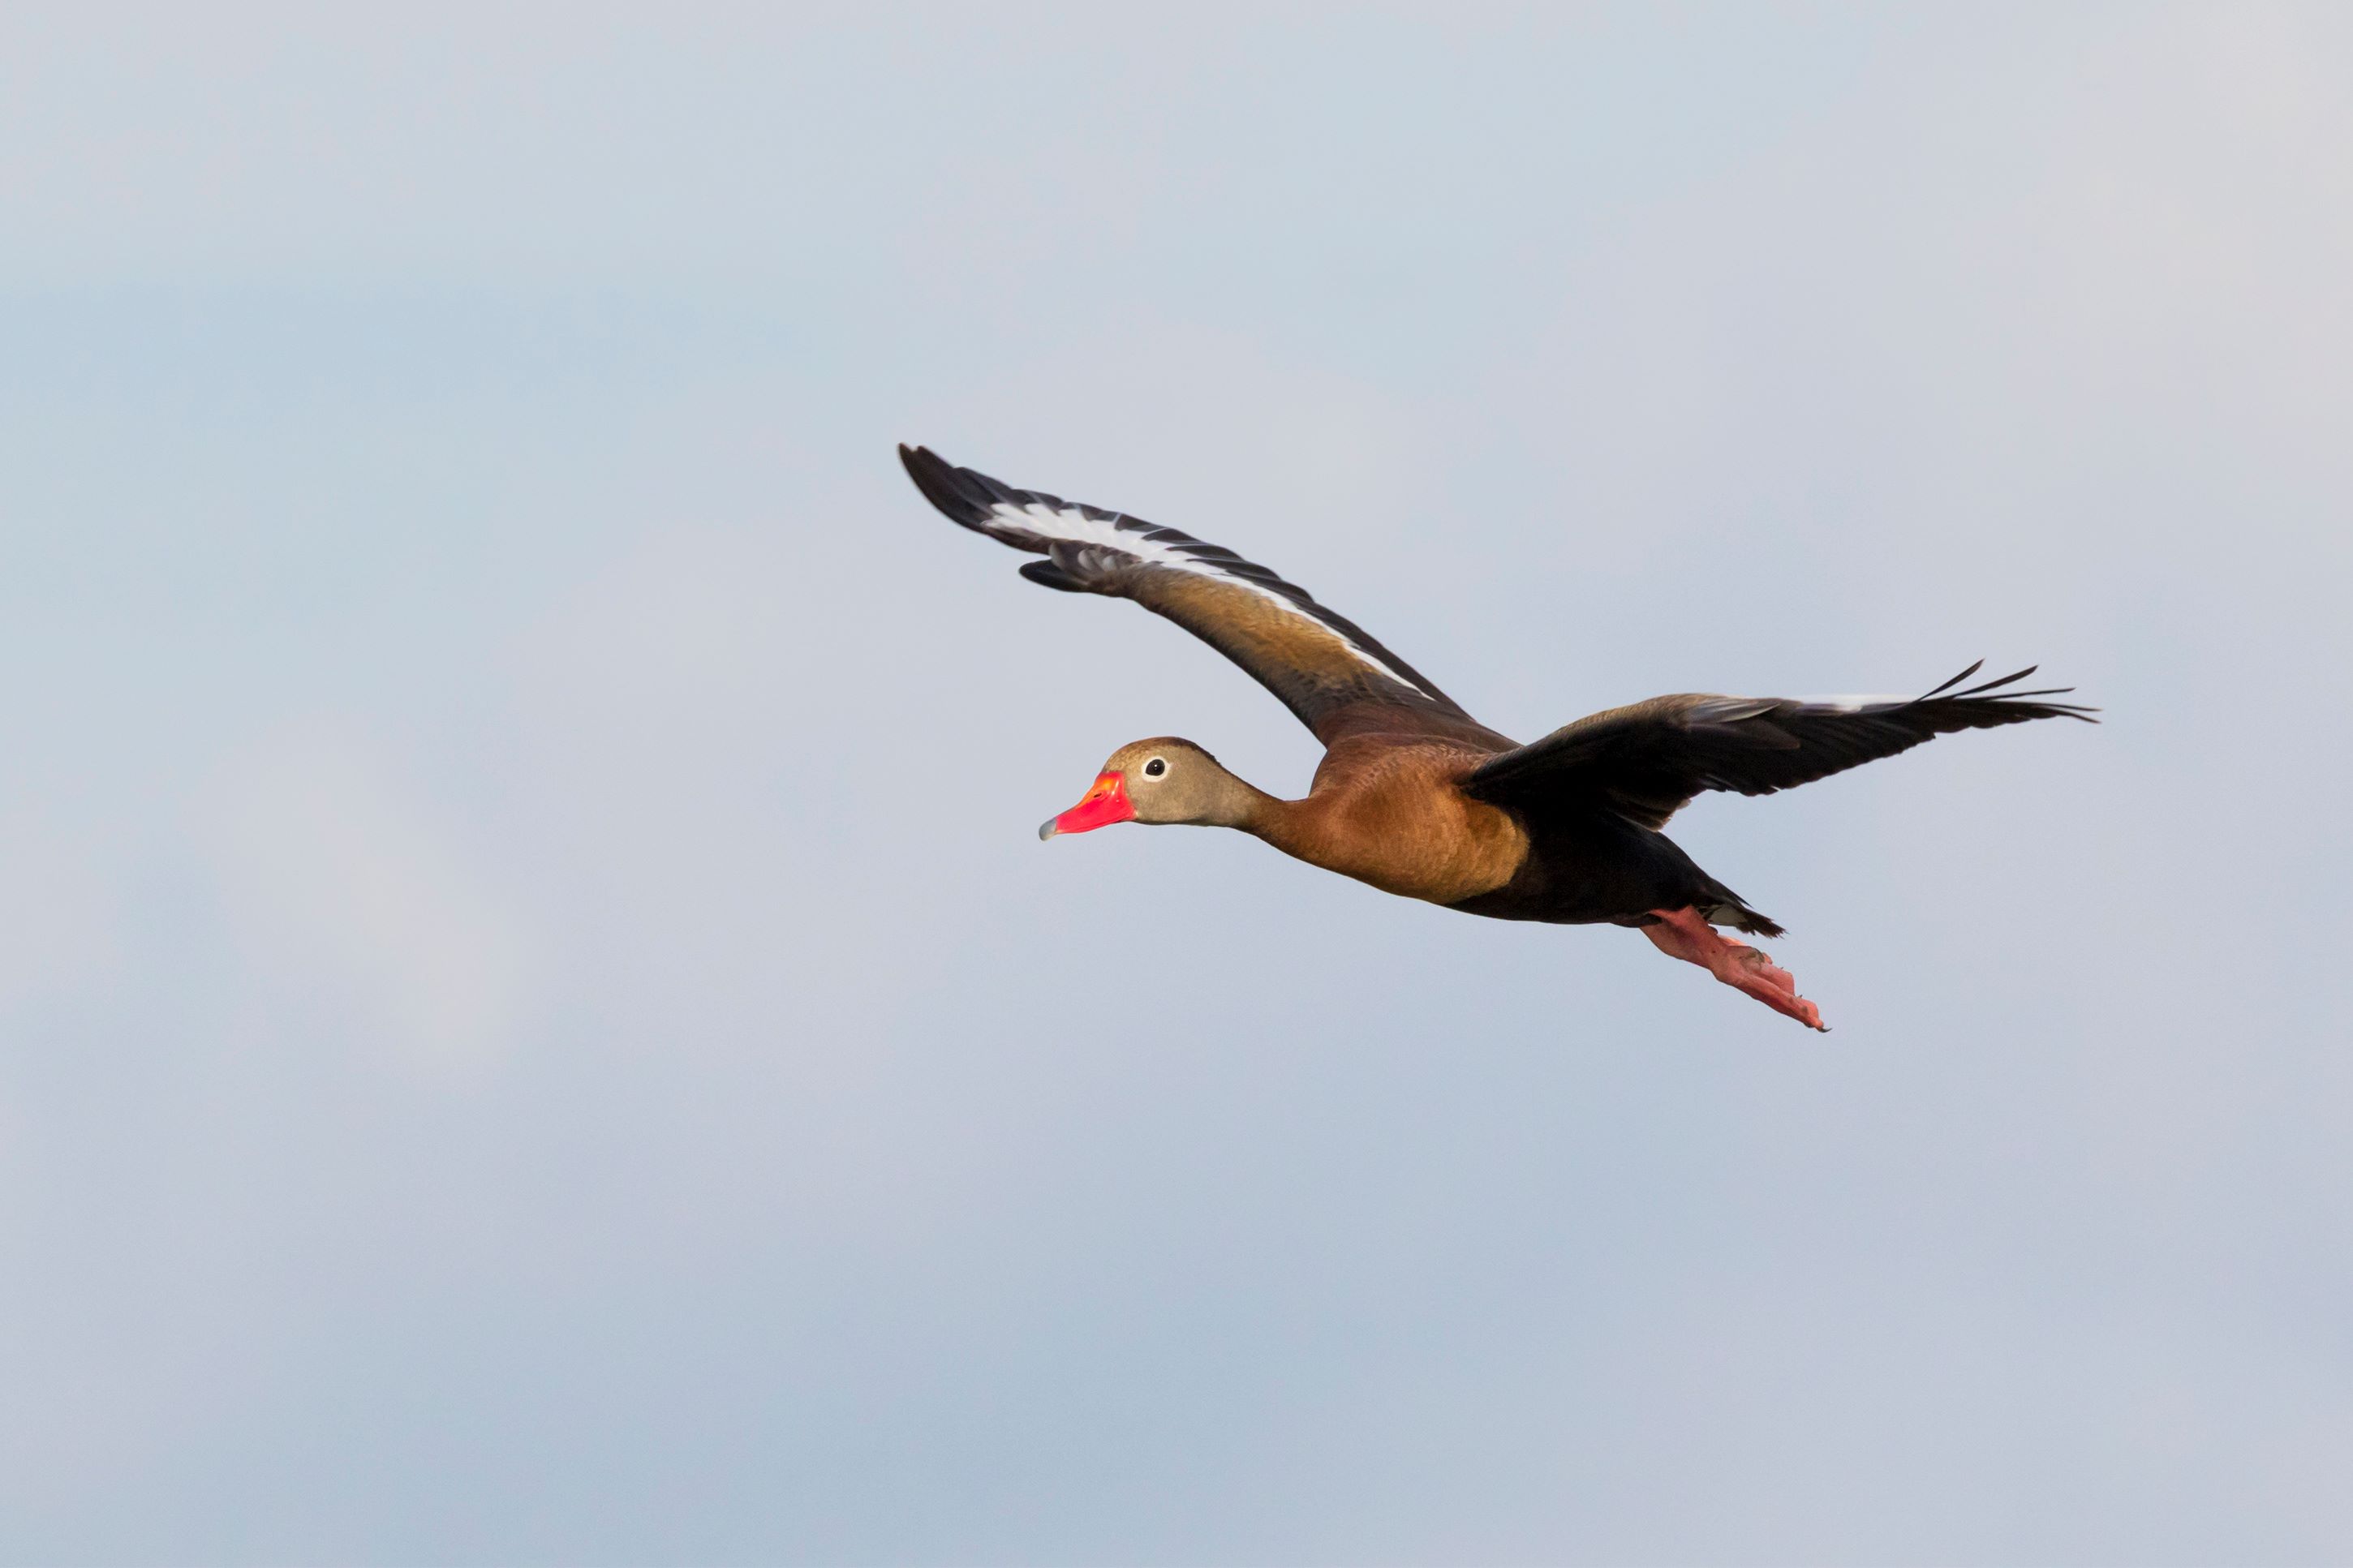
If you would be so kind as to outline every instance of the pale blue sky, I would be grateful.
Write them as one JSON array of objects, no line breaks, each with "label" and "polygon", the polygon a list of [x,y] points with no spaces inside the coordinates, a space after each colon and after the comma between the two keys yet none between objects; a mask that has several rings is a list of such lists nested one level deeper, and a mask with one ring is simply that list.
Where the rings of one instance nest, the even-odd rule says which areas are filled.
[{"label": "pale blue sky", "polygon": [[[97,8],[30,4],[0,14],[0,1562],[32,1563],[2322,1563],[2353,1557],[2353,1072],[2346,974],[2353,470],[2353,27],[2330,5],[1182,10],[710,7]],[[1303,788],[1313,742],[1216,656],[1132,607],[1042,594],[922,504],[892,459],[895,440],[1229,542],[1307,584],[1511,733],[1661,690],[1853,691],[1927,687],[1978,655],[2074,680],[2109,721],[1967,736],[1772,801],[1704,800],[1676,837],[1793,933],[1775,949],[1837,1028],[1817,1039],[1619,931],[1513,927],[1386,899],[1229,835],[1122,829],[1041,847],[1031,834],[1125,740],[1182,732],[1270,789]]]}]

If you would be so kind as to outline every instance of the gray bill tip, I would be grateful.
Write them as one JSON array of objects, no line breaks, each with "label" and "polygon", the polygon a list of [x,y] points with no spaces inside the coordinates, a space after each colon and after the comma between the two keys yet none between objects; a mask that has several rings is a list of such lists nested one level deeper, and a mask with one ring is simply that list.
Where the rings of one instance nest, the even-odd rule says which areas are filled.
[{"label": "gray bill tip", "polygon": [[1050,817],[1041,824],[1038,831],[1038,836],[1040,841],[1046,841],[1057,836],[1059,831],[1056,819]]}]

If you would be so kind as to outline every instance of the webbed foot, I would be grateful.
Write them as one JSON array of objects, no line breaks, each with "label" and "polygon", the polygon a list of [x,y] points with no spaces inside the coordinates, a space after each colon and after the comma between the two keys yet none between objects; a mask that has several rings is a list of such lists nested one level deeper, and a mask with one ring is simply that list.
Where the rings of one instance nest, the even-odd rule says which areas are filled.
[{"label": "webbed foot", "polygon": [[1799,994],[1791,973],[1775,965],[1763,951],[1718,932],[1692,907],[1651,911],[1657,922],[1639,928],[1665,953],[1708,969],[1717,980],[1819,1031],[1827,1032],[1816,1005]]}]

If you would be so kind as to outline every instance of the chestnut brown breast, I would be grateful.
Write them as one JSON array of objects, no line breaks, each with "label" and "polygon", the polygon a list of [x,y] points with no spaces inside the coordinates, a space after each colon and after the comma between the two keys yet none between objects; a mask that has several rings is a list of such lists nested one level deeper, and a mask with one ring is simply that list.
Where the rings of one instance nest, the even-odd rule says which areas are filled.
[{"label": "chestnut brown breast", "polygon": [[1291,856],[1396,894],[1446,904],[1490,892],[1508,882],[1528,851],[1528,837],[1512,814],[1461,795],[1455,784],[1486,754],[1453,744],[1368,735],[1336,743],[1318,768],[1310,795],[1299,802],[1275,802],[1259,835]]}]

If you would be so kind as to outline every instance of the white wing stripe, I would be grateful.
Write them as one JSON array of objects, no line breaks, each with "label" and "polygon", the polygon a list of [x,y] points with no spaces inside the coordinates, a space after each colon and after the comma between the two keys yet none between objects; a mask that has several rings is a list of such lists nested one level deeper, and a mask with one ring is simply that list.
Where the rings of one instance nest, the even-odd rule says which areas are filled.
[{"label": "white wing stripe", "polygon": [[1838,712],[1853,713],[1874,708],[1904,706],[1916,700],[1916,696],[1874,694],[1869,695],[1852,694],[1799,698],[1791,700],[1803,707],[1828,709]]},{"label": "white wing stripe", "polygon": [[992,504],[992,513],[1014,528],[1056,542],[1098,546],[1124,553],[1146,563],[1211,578],[1241,587],[1341,643],[1352,656],[1371,669],[1413,692],[1435,696],[1283,595],[1249,578],[1224,569],[1222,565],[1147,535],[1140,523],[1127,529],[1119,525],[1123,515],[1092,516],[1078,507],[1053,509],[1035,500],[1025,507],[1001,501]]}]

